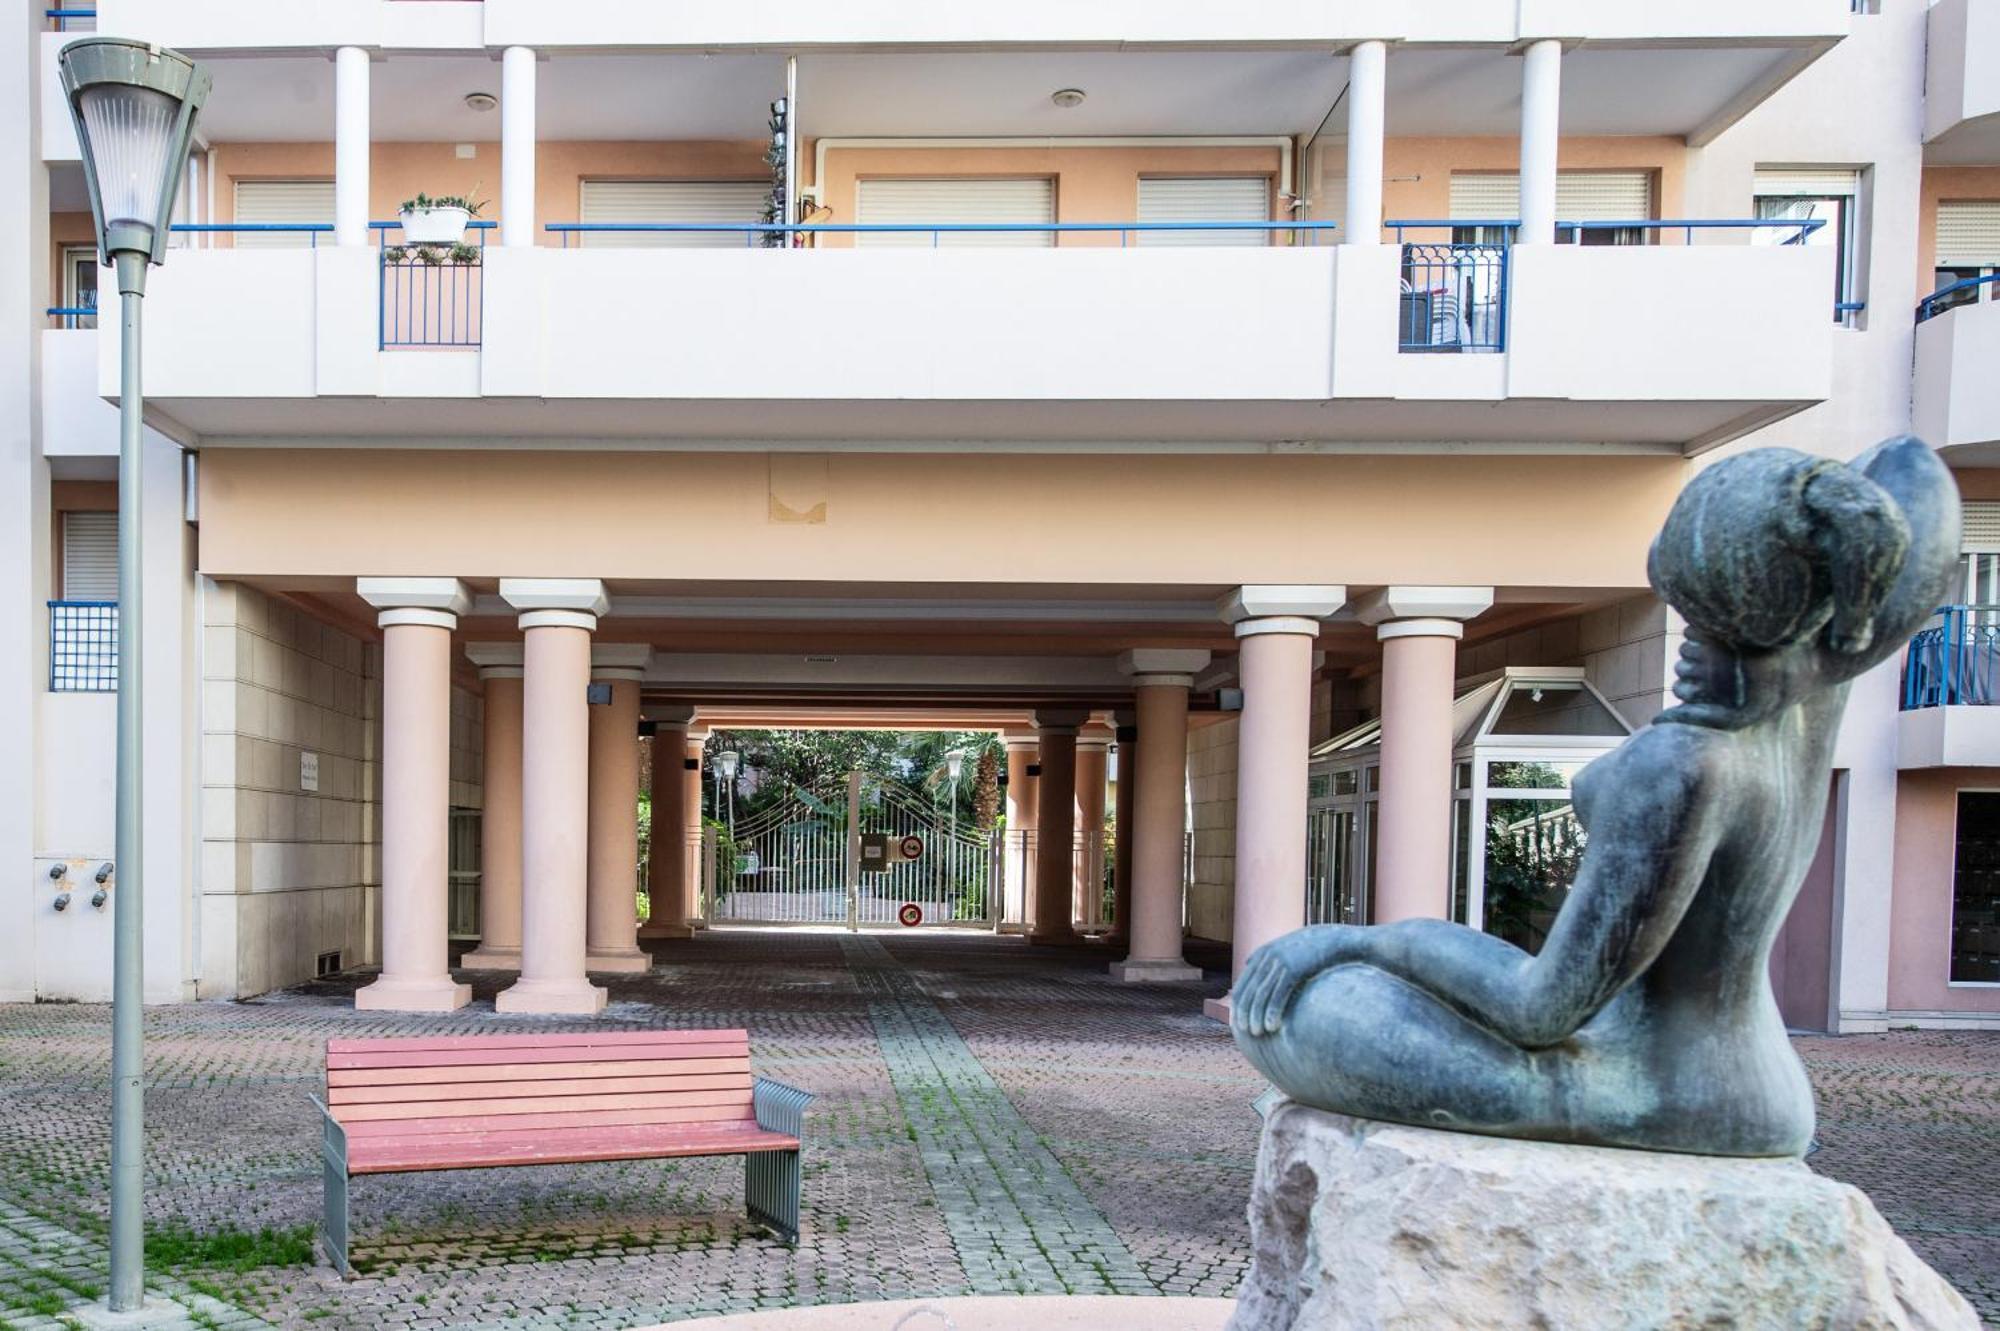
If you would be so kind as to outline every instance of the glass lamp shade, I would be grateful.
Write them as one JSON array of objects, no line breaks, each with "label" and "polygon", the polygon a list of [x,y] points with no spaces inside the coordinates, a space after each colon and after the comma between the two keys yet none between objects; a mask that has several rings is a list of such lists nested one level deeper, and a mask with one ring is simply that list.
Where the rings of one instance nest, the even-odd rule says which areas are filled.
[{"label": "glass lamp shade", "polygon": [[91,153],[103,211],[103,224],[108,229],[123,226],[142,228],[149,248],[169,182],[178,176],[179,100],[151,88],[107,83],[85,88],[78,95],[78,106],[86,130],[84,151]]},{"label": "glass lamp shade", "polygon": [[956,782],[960,779],[963,767],[965,755],[960,751],[951,751],[946,756],[947,773],[949,781]]},{"label": "glass lamp shade", "polygon": [[733,781],[738,768],[739,756],[735,751],[724,751],[718,755],[718,760],[717,764],[720,774],[725,781]]}]

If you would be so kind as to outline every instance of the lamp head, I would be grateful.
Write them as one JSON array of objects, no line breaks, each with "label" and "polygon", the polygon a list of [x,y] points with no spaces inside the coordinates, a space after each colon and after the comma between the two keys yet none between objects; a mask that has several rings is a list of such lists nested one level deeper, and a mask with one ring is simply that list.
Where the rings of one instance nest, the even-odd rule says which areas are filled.
[{"label": "lamp head", "polygon": [[723,751],[717,754],[717,768],[724,781],[734,781],[737,772],[739,761],[739,754],[734,751]]},{"label": "lamp head", "polygon": [[959,781],[961,776],[965,759],[965,753],[961,750],[951,750],[946,755],[946,762],[948,779],[953,782]]},{"label": "lamp head", "polygon": [[119,253],[143,254],[150,263],[163,263],[173,206],[193,139],[196,117],[212,85],[208,72],[175,51],[127,39],[89,36],[66,45],[58,56],[61,79],[78,138],[96,226],[100,261],[108,264]]}]

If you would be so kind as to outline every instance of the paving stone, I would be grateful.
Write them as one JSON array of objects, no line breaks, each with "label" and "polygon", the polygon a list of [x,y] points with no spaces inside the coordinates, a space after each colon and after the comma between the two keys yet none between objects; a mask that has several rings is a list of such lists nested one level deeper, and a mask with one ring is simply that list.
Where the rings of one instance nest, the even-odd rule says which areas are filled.
[{"label": "paving stone", "polygon": [[[997,1292],[1233,1295],[1247,1267],[1246,1203],[1259,1126],[1250,1104],[1263,1085],[1198,1005],[1221,992],[1227,953],[1195,950],[1212,977],[1203,985],[1113,985],[1101,947],[1044,948],[976,935],[719,932],[659,945],[652,975],[606,978],[613,1000],[600,1022],[496,1015],[490,1003],[504,977],[470,972],[475,1004],[448,1016],[355,1012],[352,975],[245,1002],[148,1010],[148,1221],[210,1236],[228,1228],[308,1233],[320,1213],[315,1092],[328,1037],[625,1028],[748,1026],[758,1070],[819,1093],[805,1124],[804,1236],[796,1251],[772,1240],[742,1216],[742,1166],[736,1159],[641,1162],[363,1178],[354,1185],[355,1253],[371,1270],[344,1285],[324,1266],[184,1266],[152,1277],[202,1327],[612,1328],[797,1304]],[[1989,1316],[2000,1320],[2000,1208],[1989,1181],[2000,1171],[2000,1034],[1907,1033],[1799,1042],[1821,1100],[1819,1170],[1864,1187],[1901,1233]],[[0,1328],[55,1327],[82,1298],[65,1279],[100,1297],[108,1142],[108,1011],[100,1005],[0,1006]]]}]

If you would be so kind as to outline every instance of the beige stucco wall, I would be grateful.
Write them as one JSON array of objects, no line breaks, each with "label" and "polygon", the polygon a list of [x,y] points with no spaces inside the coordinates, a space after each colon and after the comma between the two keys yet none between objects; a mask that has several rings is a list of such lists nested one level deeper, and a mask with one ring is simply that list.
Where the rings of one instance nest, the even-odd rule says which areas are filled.
[{"label": "beige stucco wall", "polygon": [[[320,953],[339,951],[343,967],[375,962],[379,921],[380,678],[378,645],[319,620],[287,600],[235,582],[217,582],[206,593],[203,650],[201,883],[203,960],[201,998],[242,997],[311,979]],[[480,802],[480,717],[478,696],[460,687],[452,697],[452,803],[476,808]],[[318,753],[318,791],[303,789],[300,755]]]},{"label": "beige stucco wall", "polygon": [[[1643,589],[1646,553],[1688,466],[1679,457],[1243,456],[1154,457],[834,454],[802,480],[801,454],[785,456],[783,502],[774,502],[774,456],[754,453],[301,450],[210,448],[201,467],[202,569],[217,577],[348,578],[356,575],[569,576],[654,579],[711,573],[716,549],[729,548],[732,578],[848,582],[873,570],[921,568],[927,581],[1210,585],[1263,581],[1570,586],[1582,575],[1601,588]],[[988,543],[963,539],[968,530],[1013,534],[1003,574]]]},{"label": "beige stucco wall", "polygon": [[1992,790],[2000,787],[1993,771],[1973,768],[1941,768],[1901,772],[1896,798],[1894,826],[1895,849],[1888,988],[1889,1020],[1922,1021],[1922,1014],[1954,1013],[1991,1015],[2000,1023],[2000,985],[1952,985],[1948,981],[1954,880],[1957,793],[1962,789]]}]

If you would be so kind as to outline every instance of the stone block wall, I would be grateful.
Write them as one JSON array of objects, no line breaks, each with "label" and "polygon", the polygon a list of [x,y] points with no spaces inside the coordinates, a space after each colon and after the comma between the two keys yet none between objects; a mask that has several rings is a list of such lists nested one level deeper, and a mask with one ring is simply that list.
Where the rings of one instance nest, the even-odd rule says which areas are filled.
[{"label": "stone block wall", "polygon": [[1187,891],[1187,930],[1197,938],[1226,940],[1232,935],[1238,735],[1239,721],[1232,716],[1190,730],[1188,744],[1188,778],[1193,864]]}]

